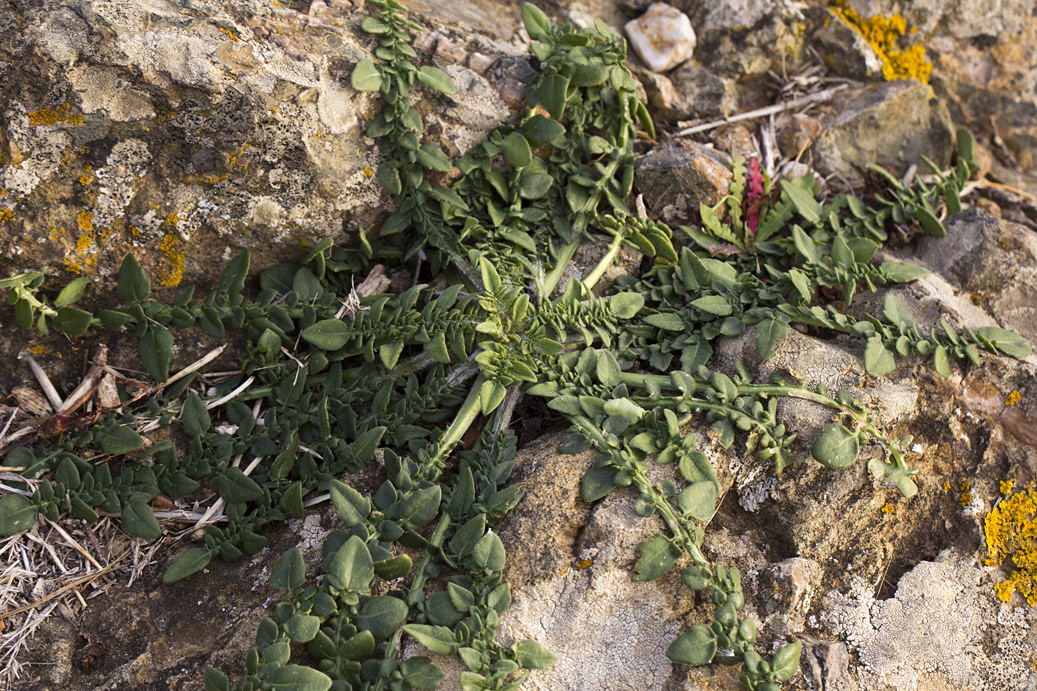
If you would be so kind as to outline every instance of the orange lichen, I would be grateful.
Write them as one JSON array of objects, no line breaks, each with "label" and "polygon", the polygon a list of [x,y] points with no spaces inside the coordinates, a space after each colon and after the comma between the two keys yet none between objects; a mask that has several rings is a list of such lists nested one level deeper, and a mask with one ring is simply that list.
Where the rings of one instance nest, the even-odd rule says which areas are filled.
[{"label": "orange lichen", "polygon": [[88,211],[77,214],[77,223],[81,230],[87,233],[91,233],[93,229],[93,213]]},{"label": "orange lichen", "polygon": [[971,483],[968,481],[963,481],[960,486],[959,491],[959,502],[962,507],[966,507],[971,504],[973,496],[971,492]]},{"label": "orange lichen", "polygon": [[235,42],[239,42],[239,37],[235,33],[230,30],[220,26],[215,27],[222,33],[228,36],[231,40]]},{"label": "orange lichen", "polygon": [[167,234],[163,236],[159,250],[169,263],[166,267],[159,267],[158,271],[160,285],[174,287],[180,284],[183,277],[185,259],[184,255],[178,248],[179,240],[175,235]]},{"label": "orange lichen", "polygon": [[1013,406],[1017,404],[1021,401],[1021,393],[1017,390],[1013,390],[1008,396],[1006,400],[1005,399],[1005,404],[1009,406]]},{"label": "orange lichen", "polygon": [[891,503],[887,502],[886,504],[882,506],[881,511],[886,514],[891,514],[895,512],[895,506]]},{"label": "orange lichen", "polygon": [[[902,15],[892,15],[888,17],[877,15],[867,19],[863,18],[843,0],[834,0],[831,11],[843,19],[867,41],[882,62],[883,77],[889,81],[906,78],[913,78],[923,83],[928,83],[933,64],[925,60],[925,47],[919,43],[901,50],[897,47],[901,39],[907,32],[907,20]],[[912,27],[911,34],[916,32]]]},{"label": "orange lichen", "polygon": [[0,209],[0,222],[10,221],[13,217],[13,213],[12,209],[8,208],[3,208],[5,209]]},{"label": "orange lichen", "polygon": [[1001,566],[1008,562],[1014,567],[1006,580],[995,584],[994,589],[996,596],[1006,602],[1011,601],[1013,593],[1017,592],[1032,606],[1037,606],[1037,492],[1032,481],[1026,488],[999,502],[984,519],[984,535],[987,546],[986,564],[990,566]]},{"label": "orange lichen", "polygon": [[94,179],[93,169],[92,166],[87,166],[83,175],[79,179],[79,183],[84,186],[89,185]]},{"label": "orange lichen", "polygon": [[1014,480],[1010,479],[1009,480],[1001,481],[999,485],[999,489],[1001,494],[1006,496],[1010,494],[1014,487]]},{"label": "orange lichen", "polygon": [[81,125],[84,119],[82,115],[74,114],[69,111],[69,105],[66,103],[51,109],[42,109],[28,113],[29,121],[31,126],[37,126],[42,125],[49,126],[64,122],[74,125]]}]

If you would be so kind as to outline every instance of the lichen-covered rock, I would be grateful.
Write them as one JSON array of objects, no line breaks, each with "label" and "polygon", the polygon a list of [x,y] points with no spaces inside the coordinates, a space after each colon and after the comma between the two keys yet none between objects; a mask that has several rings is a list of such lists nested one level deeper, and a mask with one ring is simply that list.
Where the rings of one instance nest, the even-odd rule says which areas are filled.
[{"label": "lichen-covered rock", "polygon": [[647,208],[670,224],[686,223],[698,210],[700,202],[712,206],[718,203],[726,193],[731,181],[730,160],[726,154],[686,139],[678,139],[665,146],[656,148],[635,160],[636,184],[638,191],[644,195]]},{"label": "lichen-covered rock", "polygon": [[912,164],[922,166],[922,156],[928,157],[940,166],[947,166],[955,137],[947,109],[929,87],[913,80],[898,80],[872,85],[840,97],[837,112],[823,122],[824,130],[812,149],[815,165],[823,175],[835,175],[854,187],[861,186],[866,165],[870,163],[891,168],[902,176]]}]

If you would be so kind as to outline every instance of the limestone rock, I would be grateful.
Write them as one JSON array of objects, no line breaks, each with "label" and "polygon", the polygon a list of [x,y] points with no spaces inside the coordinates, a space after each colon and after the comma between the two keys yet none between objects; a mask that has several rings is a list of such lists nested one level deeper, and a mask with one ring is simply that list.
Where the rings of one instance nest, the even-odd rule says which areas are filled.
[{"label": "limestone rock", "polygon": [[710,148],[686,139],[678,139],[665,146],[656,148],[635,160],[636,188],[643,194],[649,211],[657,214],[668,223],[675,224],[686,223],[698,210],[699,202],[712,206],[719,202],[726,193],[731,181],[730,160],[727,155]]},{"label": "limestone rock", "polygon": [[864,37],[839,15],[830,11],[822,27],[813,35],[827,66],[836,74],[861,81],[882,79],[882,61]]},{"label": "limestone rock", "polygon": [[859,187],[863,181],[863,171],[868,163],[890,167],[899,174],[903,174],[912,164],[922,165],[921,157],[926,156],[938,165],[947,167],[954,137],[948,112],[929,87],[913,80],[898,80],[869,86],[840,98],[838,111],[823,123],[824,131],[812,148],[816,166],[823,175],[835,175],[854,187]]},{"label": "limestone rock", "polygon": [[627,23],[624,28],[634,50],[642,61],[654,72],[665,72],[687,60],[692,56],[696,42],[696,36],[689,19],[683,12],[662,2],[656,2],[640,17]]}]

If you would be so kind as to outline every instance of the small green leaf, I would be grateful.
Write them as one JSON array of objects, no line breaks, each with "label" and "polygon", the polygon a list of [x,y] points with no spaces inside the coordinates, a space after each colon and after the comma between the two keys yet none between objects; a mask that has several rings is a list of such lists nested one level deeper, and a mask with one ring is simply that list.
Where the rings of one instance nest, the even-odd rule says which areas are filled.
[{"label": "small green leaf", "polygon": [[282,625],[292,641],[298,643],[306,643],[313,640],[320,628],[321,620],[316,616],[297,613]]},{"label": "small green leaf", "polygon": [[782,682],[786,681],[792,677],[798,669],[802,646],[801,642],[797,641],[780,649],[774,656],[772,663],[772,669],[775,681]]},{"label": "small green leaf", "polygon": [[407,603],[397,597],[383,596],[369,598],[361,607],[355,622],[358,628],[370,631],[375,639],[384,639],[390,636],[406,621],[409,610]]},{"label": "small green leaf", "polygon": [[351,592],[362,593],[367,593],[374,576],[373,561],[368,548],[362,539],[355,535],[349,538],[335,554],[328,567],[327,578],[334,587]]},{"label": "small green leaf", "polygon": [[614,294],[609,299],[609,305],[610,309],[615,316],[620,319],[632,319],[640,310],[644,304],[644,298],[641,294],[627,292]]},{"label": "small green leaf", "polygon": [[158,382],[165,382],[169,376],[169,367],[172,350],[172,337],[167,328],[158,324],[149,324],[140,341],[138,349],[140,358],[149,374]]},{"label": "small green leaf", "polygon": [[914,323],[913,315],[909,308],[897,297],[889,292],[884,299],[884,305],[883,316],[891,323],[899,327],[903,324],[910,328]]},{"label": "small green leaf", "polygon": [[417,73],[417,81],[426,88],[434,90],[449,95],[457,94],[457,89],[451,77],[442,70],[433,66],[422,66]]},{"label": "small green leaf", "polygon": [[347,527],[351,527],[365,521],[370,513],[371,507],[370,500],[359,493],[356,489],[337,480],[332,479],[329,488],[332,501],[336,513],[341,518]]},{"label": "small green leaf", "polygon": [[305,565],[301,550],[297,547],[285,553],[277,562],[271,572],[270,582],[272,587],[281,590],[292,590],[300,588],[305,582]]},{"label": "small green leaf", "polygon": [[836,469],[843,469],[852,465],[857,459],[859,452],[859,441],[858,436],[839,423],[832,423],[825,428],[813,443],[811,453],[814,459],[825,466]]},{"label": "small green leaf", "polygon": [[123,260],[120,266],[117,285],[119,294],[128,303],[140,303],[146,300],[150,294],[150,282],[143,272],[136,258],[132,255],[127,255]]},{"label": "small green leaf", "polygon": [[667,657],[676,662],[697,666],[708,664],[713,660],[717,650],[717,642],[715,633],[706,625],[696,625],[676,639],[669,647],[666,652]]},{"label": "small green leaf", "polygon": [[[803,257],[808,264],[815,264],[820,262],[820,255],[814,241],[797,225],[792,227],[792,233],[794,244],[797,250]],[[785,184],[784,180],[781,184]]]},{"label": "small green leaf", "polygon": [[541,41],[550,39],[551,24],[549,19],[545,13],[537,7],[528,2],[523,4],[521,11],[523,21],[527,32],[532,40]]},{"label": "small green leaf", "polygon": [[662,312],[649,315],[644,318],[644,322],[652,326],[662,329],[672,331],[683,331],[686,327],[684,320],[677,314],[673,312]]},{"label": "small green leaf", "polygon": [[375,574],[379,577],[385,580],[394,580],[403,576],[410,572],[413,565],[411,559],[408,555],[402,554],[392,558],[374,563]]},{"label": "small green leaf", "polygon": [[757,352],[761,362],[764,362],[772,356],[777,345],[781,343],[789,333],[789,323],[780,320],[772,319],[766,319],[757,324],[755,330],[755,339],[757,348]]},{"label": "small green leaf", "polygon": [[377,66],[369,60],[363,59],[357,63],[351,75],[350,79],[352,87],[359,91],[377,91],[381,88],[382,80],[381,74]]},{"label": "small green leaf", "polygon": [[452,631],[444,626],[413,624],[402,627],[404,631],[432,653],[443,655],[451,655],[457,651],[457,642]]},{"label": "small green leaf", "polygon": [[410,657],[400,663],[399,671],[402,676],[402,681],[409,685],[407,688],[426,690],[436,689],[445,678],[445,674],[425,657]]},{"label": "small green leaf", "polygon": [[516,661],[521,669],[545,669],[554,665],[557,661],[557,657],[534,640],[528,639],[516,643],[513,649],[516,655]]},{"label": "small green leaf", "polygon": [[182,410],[182,420],[186,434],[192,438],[197,437],[208,430],[211,426],[211,421],[205,405],[195,392],[190,392],[186,398]]},{"label": "small green leaf", "polygon": [[508,134],[503,140],[500,146],[508,163],[516,168],[521,168],[529,165],[532,159],[532,154],[529,143],[521,133],[516,131]]},{"label": "small green leaf", "polygon": [[677,497],[677,503],[681,510],[696,520],[703,522],[709,521],[712,517],[716,506],[717,492],[713,482],[707,481],[701,481],[693,484],[683,490]]},{"label": "small green leaf", "polygon": [[950,376],[951,372],[947,348],[942,345],[938,345],[933,353],[934,367],[939,374],[946,378]]},{"label": "small green leaf", "polygon": [[868,339],[864,355],[864,363],[866,371],[871,375],[877,377],[887,374],[895,368],[895,363],[892,353],[884,346],[881,337],[875,336]]},{"label": "small green leaf", "polygon": [[244,474],[240,468],[234,467],[227,467],[219,480],[220,495],[228,505],[259,500],[263,495],[263,489],[253,480]]},{"label": "small green leaf", "polygon": [[134,499],[122,505],[122,529],[132,536],[150,540],[158,538],[161,534],[161,529],[150,507],[142,499]]},{"label": "small green leaf", "polygon": [[81,299],[90,280],[87,276],[81,276],[70,281],[60,292],[54,302],[54,307],[59,308],[66,307],[76,302]]},{"label": "small green leaf", "polygon": [[0,536],[8,536],[25,531],[31,528],[36,521],[37,509],[25,496],[18,494],[9,494],[0,499]]},{"label": "small green leaf", "polygon": [[913,211],[912,215],[919,223],[925,232],[937,238],[942,238],[946,236],[946,230],[940,220],[935,217],[932,213],[923,207],[918,207]]},{"label": "small green leaf", "polygon": [[263,684],[263,688],[272,691],[327,691],[333,683],[331,679],[316,669],[310,667],[298,665],[282,665],[271,668],[263,667],[263,671],[260,676]]},{"label": "small green leaf", "polygon": [[360,28],[367,33],[374,34],[386,34],[391,31],[391,27],[387,24],[378,18],[373,16],[368,16],[363,21]]},{"label": "small green leaf", "polygon": [[726,298],[719,296],[704,296],[691,301],[691,305],[702,311],[719,316],[728,316],[734,311]]},{"label": "small green leaf", "polygon": [[480,398],[482,414],[487,416],[501,404],[507,392],[507,388],[499,382],[489,380],[485,380],[481,387]]},{"label": "small green leaf", "polygon": [[565,128],[561,124],[542,115],[536,114],[529,118],[522,126],[522,132],[532,148],[538,148],[549,144],[558,137],[565,133]]},{"label": "small green leaf", "polygon": [[681,555],[681,551],[668,539],[662,535],[653,535],[642,542],[640,547],[642,554],[635,567],[636,575],[634,581],[649,581],[660,577],[670,570],[676,560]]},{"label": "small green leaf", "polygon": [[806,190],[793,181],[781,180],[780,183],[784,194],[788,196],[796,211],[803,219],[810,223],[816,223],[820,222],[821,207],[815,198]]},{"label": "small green leaf", "polygon": [[57,310],[57,314],[54,318],[52,323],[55,328],[73,338],[77,338],[85,334],[88,330],[91,324],[92,318],[92,314],[89,312],[70,307],[62,307]]},{"label": "small green leaf", "polygon": [[108,454],[117,455],[124,454],[141,449],[144,444],[144,439],[136,432],[131,427],[120,425],[104,431],[101,441],[101,446],[103,451]]},{"label": "small green leaf", "polygon": [[349,341],[351,328],[340,319],[326,319],[317,322],[304,329],[301,334],[302,338],[309,343],[325,351],[333,351],[341,348]]},{"label": "small green leaf", "polygon": [[398,169],[396,165],[393,161],[388,160],[382,162],[379,166],[377,172],[376,177],[380,185],[388,192],[393,195],[399,195],[402,190],[402,185]]},{"label": "small green leaf", "polygon": [[604,404],[604,412],[608,415],[622,417],[628,420],[631,424],[641,419],[647,413],[644,409],[628,398],[622,398],[608,400]]},{"label": "small green leaf", "polygon": [[417,162],[421,165],[428,169],[443,172],[449,172],[453,169],[453,165],[447,155],[436,144],[426,143],[421,146],[415,153]]},{"label": "small green leaf", "polygon": [[163,577],[163,583],[170,584],[183,579],[201,570],[207,566],[211,559],[211,555],[206,549],[200,548],[191,548],[177,559],[169,568],[165,573]]},{"label": "small green leaf", "polygon": [[981,327],[976,332],[979,337],[993,345],[998,351],[1011,357],[1020,358],[1028,357],[1031,351],[1031,346],[1026,339],[1012,332],[996,327]]},{"label": "small green leaf", "polygon": [[878,267],[880,271],[888,281],[896,283],[907,283],[925,277],[931,273],[928,269],[913,264],[898,262],[885,262]]},{"label": "small green leaf", "polygon": [[226,674],[210,665],[207,665],[204,675],[205,691],[228,691],[229,685],[229,679]]},{"label": "small green leaf", "polygon": [[558,73],[551,73],[544,76],[541,85],[541,99],[550,116],[556,120],[560,120],[565,112],[569,82],[569,78]]}]

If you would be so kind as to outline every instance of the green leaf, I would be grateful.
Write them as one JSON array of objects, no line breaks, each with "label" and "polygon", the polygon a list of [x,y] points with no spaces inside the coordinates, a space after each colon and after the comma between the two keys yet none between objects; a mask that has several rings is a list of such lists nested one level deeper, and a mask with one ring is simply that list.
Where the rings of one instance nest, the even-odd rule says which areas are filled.
[{"label": "green leaf", "polygon": [[326,319],[317,322],[306,328],[301,333],[302,338],[309,343],[325,351],[333,351],[342,348],[349,341],[351,328],[340,319]]},{"label": "green leaf", "polygon": [[631,424],[638,421],[647,413],[644,409],[628,398],[622,398],[608,400],[604,404],[604,412],[610,416],[616,416],[626,418]]},{"label": "green leaf", "polygon": [[501,571],[504,567],[506,558],[506,552],[501,539],[494,533],[488,532],[479,541],[476,545],[473,551],[472,558],[480,567],[489,572]]},{"label": "green leaf", "polygon": [[485,380],[481,387],[480,398],[482,414],[487,416],[501,404],[507,392],[507,388],[499,382],[489,380]]},{"label": "green leaf", "polygon": [[717,650],[717,642],[715,633],[706,625],[696,625],[676,639],[669,647],[666,652],[667,657],[676,662],[697,666],[708,664],[713,660]]},{"label": "green leaf", "polygon": [[550,39],[551,25],[550,20],[544,12],[534,5],[530,3],[523,3],[521,11],[523,21],[527,32],[532,40],[542,41]]},{"label": "green leaf", "polygon": [[864,355],[864,363],[866,371],[871,375],[877,377],[882,376],[895,369],[895,363],[892,353],[884,346],[881,338],[876,335],[868,339]]},{"label": "green leaf", "polygon": [[104,431],[101,441],[101,446],[103,451],[108,454],[117,455],[124,454],[141,449],[144,444],[144,439],[136,432],[131,427],[120,425]]},{"label": "green leaf", "polygon": [[[797,225],[792,227],[792,233],[794,244],[797,250],[804,258],[808,264],[815,264],[820,262],[820,255],[816,246],[811,238]],[[782,181],[783,185],[786,182]]]},{"label": "green leaf", "polygon": [[284,628],[293,642],[300,643],[306,643],[313,640],[320,628],[321,620],[316,616],[297,613],[284,623]]},{"label": "green leaf", "polygon": [[363,59],[357,63],[351,75],[350,80],[352,87],[357,90],[370,92],[377,91],[381,88],[382,81],[382,77],[378,68],[374,63],[367,59]]},{"label": "green leaf", "polygon": [[544,76],[541,83],[541,99],[550,116],[556,120],[561,120],[565,110],[569,83],[569,78],[559,74],[552,73]]},{"label": "green leaf", "polygon": [[772,319],[766,319],[757,324],[755,330],[755,340],[757,348],[757,352],[761,362],[764,362],[772,356],[777,345],[781,343],[789,333],[789,323],[780,320]]},{"label": "green leaf", "polygon": [[250,254],[247,250],[243,250],[230,261],[224,268],[220,276],[218,286],[219,291],[232,295],[238,293],[243,289],[245,281],[247,277],[250,265]]},{"label": "green leaf", "polygon": [[661,312],[649,315],[644,318],[644,322],[652,326],[662,329],[672,331],[685,331],[686,325],[682,318],[677,314],[673,312]]},{"label": "green leaf", "polygon": [[292,590],[301,588],[305,581],[305,565],[301,550],[297,547],[288,551],[280,558],[271,571],[270,583],[272,587],[281,590]]},{"label": "green leaf", "polygon": [[940,220],[935,217],[932,213],[923,207],[920,206],[915,209],[911,215],[917,220],[925,232],[937,238],[942,238],[946,236],[946,230]]},{"label": "green leaf", "polygon": [[76,302],[81,299],[90,281],[89,277],[83,276],[74,279],[67,284],[60,292],[54,302],[54,307],[59,308],[66,307]]},{"label": "green leaf", "polygon": [[843,469],[852,465],[857,459],[859,452],[859,441],[858,436],[839,423],[832,423],[825,428],[813,443],[811,453],[814,459],[823,465],[835,469]]},{"label": "green leaf", "polygon": [[516,643],[513,649],[516,655],[516,661],[521,669],[545,669],[551,667],[557,662],[557,658],[550,652],[534,640],[528,639]]},{"label": "green leaf", "polygon": [[425,657],[410,657],[400,663],[399,670],[402,676],[402,680],[411,688],[425,690],[436,689],[445,678],[445,674]]},{"label": "green leaf", "polygon": [[144,274],[136,258],[132,255],[127,255],[123,260],[120,266],[117,285],[119,294],[128,303],[140,303],[146,300],[150,294],[150,281]]},{"label": "green leaf", "polygon": [[951,372],[947,348],[942,345],[938,345],[933,353],[934,367],[939,374],[946,378],[950,376]]},{"label": "green leaf", "polygon": [[28,530],[34,525],[37,515],[37,510],[27,497],[19,494],[9,494],[0,499],[0,536],[8,536]]},{"label": "green leaf", "polygon": [[195,392],[190,392],[186,398],[182,410],[182,420],[186,434],[192,438],[197,437],[211,428],[211,422],[208,411],[205,405]]},{"label": "green leaf", "polygon": [[200,548],[191,548],[179,557],[167,570],[163,577],[163,583],[170,584],[183,579],[195,573],[200,571],[208,565],[211,559],[211,555],[206,549]]},{"label": "green leaf", "polygon": [[356,489],[337,480],[331,479],[329,489],[333,505],[336,513],[343,521],[348,528],[365,521],[370,513],[371,507],[370,500],[359,493]]},{"label": "green leaf", "polygon": [[457,89],[451,77],[441,69],[431,66],[422,66],[417,73],[417,81],[426,88],[434,90],[445,94],[452,95],[457,93]]},{"label": "green leaf", "polygon": [[355,535],[349,538],[335,554],[330,563],[327,577],[332,585],[338,589],[360,593],[367,593],[374,576],[373,562],[368,548],[362,539]]},{"label": "green leaf", "polygon": [[727,316],[731,314],[733,310],[729,302],[726,298],[719,296],[704,296],[690,302],[696,308],[705,312],[719,316]]},{"label": "green leaf", "polygon": [[61,307],[57,311],[52,323],[55,328],[73,338],[77,338],[85,334],[91,325],[92,318],[92,314],[89,312],[70,307]]},{"label": "green leaf", "polygon": [[205,691],[227,691],[229,687],[229,679],[225,673],[207,664],[204,675]]},{"label": "green leaf", "polygon": [[530,146],[525,137],[519,132],[515,131],[508,134],[503,140],[500,145],[503,152],[508,163],[516,168],[521,168],[529,165],[532,159],[532,154]]},{"label": "green leaf", "polygon": [[712,517],[716,506],[717,492],[714,482],[702,481],[693,484],[683,490],[677,497],[677,503],[681,510],[696,520],[703,522],[709,521]]},{"label": "green leaf", "polygon": [[797,213],[805,220],[810,223],[819,223],[821,210],[820,205],[810,192],[809,192],[793,182],[781,179],[780,184],[785,195],[787,195],[794,207]]},{"label": "green leaf", "polygon": [[1031,346],[1027,340],[1015,333],[996,327],[980,327],[976,333],[982,339],[991,344],[1000,352],[1011,357],[1020,358],[1028,357],[1031,351]]},{"label": "green leaf", "polygon": [[150,540],[158,538],[161,534],[161,529],[150,507],[142,499],[132,499],[122,505],[122,529],[132,536]]},{"label": "green leaf", "polygon": [[319,671],[311,667],[296,665],[283,665],[271,668],[264,667],[260,677],[263,683],[263,688],[273,691],[327,691],[333,683],[331,679]]},{"label": "green leaf", "polygon": [[455,653],[457,649],[457,642],[453,633],[450,629],[443,626],[413,624],[402,627],[404,631],[432,653],[443,655],[450,655]]},{"label": "green leaf", "polygon": [[421,165],[428,169],[443,172],[449,172],[453,169],[453,165],[447,155],[436,144],[426,143],[421,146],[415,153],[417,162]]},{"label": "green leaf", "polygon": [[356,622],[357,628],[370,631],[375,639],[384,639],[390,636],[406,621],[409,611],[407,603],[397,597],[385,596],[377,596],[369,599],[361,606]]},{"label": "green leaf", "polygon": [[795,673],[798,669],[802,646],[801,642],[797,641],[780,649],[774,656],[771,666],[775,681],[782,682],[789,680]]},{"label": "green leaf", "polygon": [[169,376],[169,367],[172,349],[172,337],[167,328],[158,324],[149,324],[139,343],[138,349],[140,358],[149,374],[158,382],[165,382]]},{"label": "green leaf", "polygon": [[529,118],[522,126],[522,132],[529,144],[533,148],[538,148],[548,144],[565,133],[565,129],[563,125],[540,114],[536,114]]},{"label": "green leaf", "polygon": [[408,555],[402,554],[392,558],[374,563],[375,574],[382,579],[391,581],[406,575],[411,569],[413,565],[411,558]]},{"label": "green leaf", "polygon": [[878,268],[888,281],[896,283],[907,283],[929,275],[931,272],[926,268],[912,264],[899,262],[885,262]]},{"label": "green leaf", "polygon": [[681,550],[676,547],[671,541],[662,535],[654,535],[641,542],[640,549],[642,554],[635,567],[636,575],[634,581],[649,581],[660,577],[667,573],[681,554]]},{"label": "green leaf", "polygon": [[396,508],[399,519],[403,521],[413,530],[419,529],[433,520],[439,514],[439,508],[442,498],[442,487],[438,485],[433,485],[409,494],[397,504]]},{"label": "green leaf", "polygon": [[263,489],[239,468],[235,467],[228,467],[224,471],[219,480],[220,495],[228,505],[259,500],[263,495]]},{"label": "green leaf", "polygon": [[380,34],[386,34],[391,31],[391,27],[387,24],[378,18],[373,16],[368,16],[363,21],[360,28],[367,33],[379,35]]},{"label": "green leaf", "polygon": [[914,323],[913,315],[909,308],[897,297],[889,292],[885,297],[883,315],[889,322],[899,327],[903,324],[910,328]]},{"label": "green leaf", "polygon": [[402,190],[402,185],[397,166],[393,161],[388,160],[383,162],[379,165],[376,176],[379,183],[386,191],[395,196],[400,194]]}]

